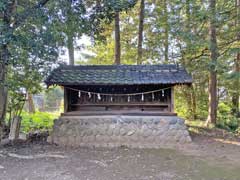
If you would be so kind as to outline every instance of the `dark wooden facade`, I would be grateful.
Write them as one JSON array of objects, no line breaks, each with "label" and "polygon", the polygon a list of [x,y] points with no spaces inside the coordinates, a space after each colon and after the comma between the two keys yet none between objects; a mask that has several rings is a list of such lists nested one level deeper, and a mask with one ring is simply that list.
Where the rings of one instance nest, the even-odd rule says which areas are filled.
[{"label": "dark wooden facade", "polygon": [[[80,86],[69,86],[64,88],[65,100],[65,112],[78,111],[136,111],[134,112],[143,111],[174,112],[173,95],[173,86],[153,85],[140,85],[118,86],[105,86],[84,85]],[[75,90],[77,89],[89,92],[99,93],[101,98],[99,99],[97,94],[92,94],[89,98],[89,94],[81,92],[81,96],[79,98],[79,92]],[[142,92],[147,92],[154,91],[161,89],[165,89],[159,91],[145,94]],[[106,94],[114,94],[112,95],[101,95],[102,93]],[[141,93],[137,95],[131,95],[135,93]],[[123,95],[117,95],[119,94],[125,94]]]}]

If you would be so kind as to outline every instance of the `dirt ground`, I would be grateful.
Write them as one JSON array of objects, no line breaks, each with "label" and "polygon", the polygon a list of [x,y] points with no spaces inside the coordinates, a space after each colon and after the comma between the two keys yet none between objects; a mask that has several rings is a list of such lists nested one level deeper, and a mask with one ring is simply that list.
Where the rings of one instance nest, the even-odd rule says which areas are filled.
[{"label": "dirt ground", "polygon": [[65,180],[145,180],[235,180],[240,180],[240,142],[238,141],[219,139],[213,137],[199,136],[195,136],[191,145],[181,147],[177,150],[161,149],[157,150],[151,149],[140,149],[116,148],[112,149],[100,148],[91,149],[87,148],[68,149],[44,143],[23,143],[11,146],[0,147],[0,180]]}]

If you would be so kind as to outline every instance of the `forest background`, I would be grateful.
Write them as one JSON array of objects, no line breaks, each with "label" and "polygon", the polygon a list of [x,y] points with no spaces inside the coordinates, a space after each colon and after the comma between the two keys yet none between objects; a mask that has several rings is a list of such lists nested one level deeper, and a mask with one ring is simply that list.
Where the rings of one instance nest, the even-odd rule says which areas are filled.
[{"label": "forest background", "polygon": [[[58,87],[51,87],[47,91],[43,81],[52,69],[66,62],[60,60],[67,57],[68,64],[178,64],[185,67],[193,78],[193,85],[189,87],[178,86],[175,91],[176,113],[192,124],[196,123],[216,126],[236,133],[240,132],[239,112],[240,76],[240,0],[173,0],[169,1],[165,0],[66,0],[26,0],[22,1],[12,0],[1,0],[0,5],[0,58],[0,131],[10,128],[12,120],[16,117],[22,117],[22,131],[27,132],[39,130],[51,130],[53,119],[58,117],[61,108],[62,90]],[[33,97],[37,94],[43,94],[46,104],[44,109],[33,107],[36,102]],[[51,106],[57,106],[56,112],[39,112],[42,111],[51,111]],[[83,38],[88,39],[90,43],[81,43]]]}]

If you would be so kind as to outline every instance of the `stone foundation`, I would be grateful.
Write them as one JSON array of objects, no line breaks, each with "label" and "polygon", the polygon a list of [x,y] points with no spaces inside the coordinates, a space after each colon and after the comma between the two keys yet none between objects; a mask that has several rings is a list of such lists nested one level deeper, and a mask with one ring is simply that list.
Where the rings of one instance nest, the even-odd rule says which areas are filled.
[{"label": "stone foundation", "polygon": [[90,147],[118,147],[122,146],[138,148],[165,148],[174,147],[177,145],[191,142],[191,137],[190,139],[189,133],[182,119],[176,116],[136,116],[114,115],[109,115],[107,116],[63,116],[55,121],[53,131],[51,135],[48,139],[49,143],[54,143],[65,146],[70,146],[77,147],[81,146]]}]

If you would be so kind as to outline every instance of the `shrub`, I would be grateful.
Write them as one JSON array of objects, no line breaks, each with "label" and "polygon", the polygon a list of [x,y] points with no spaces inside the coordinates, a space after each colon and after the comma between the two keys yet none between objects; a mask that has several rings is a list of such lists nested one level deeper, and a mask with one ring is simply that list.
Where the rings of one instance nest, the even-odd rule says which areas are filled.
[{"label": "shrub", "polygon": [[217,125],[220,129],[221,128],[233,131],[237,130],[237,129],[239,126],[239,119],[231,113],[231,107],[224,103],[220,103],[218,107],[218,118]]},{"label": "shrub", "polygon": [[40,112],[37,112],[33,114],[30,114],[26,112],[23,112],[22,114],[21,131],[25,133],[33,132],[37,130],[40,131],[51,131],[53,126],[53,123],[54,119],[58,118],[59,114],[59,113]]},{"label": "shrub", "polygon": [[238,127],[235,132],[236,132],[236,134],[240,136],[240,127]]}]

